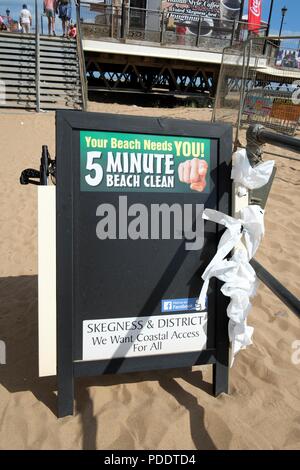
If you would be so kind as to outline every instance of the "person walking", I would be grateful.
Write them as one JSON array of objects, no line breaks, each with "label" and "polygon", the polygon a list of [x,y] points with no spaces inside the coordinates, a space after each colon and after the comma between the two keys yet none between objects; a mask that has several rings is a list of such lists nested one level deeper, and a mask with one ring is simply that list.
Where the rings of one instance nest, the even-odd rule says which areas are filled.
[{"label": "person walking", "polygon": [[32,25],[32,17],[31,13],[27,7],[27,5],[25,4],[23,4],[22,9],[20,13],[20,24],[22,29],[22,33],[26,33],[29,34],[30,32],[30,28]]},{"label": "person walking", "polygon": [[69,24],[69,23],[71,19],[71,2],[68,0],[58,0],[57,3],[57,9],[60,20],[61,18],[62,24],[63,36],[68,38]]},{"label": "person walking", "polygon": [[47,17],[48,21],[48,35],[51,36],[51,32],[54,36],[56,36],[55,29],[55,14],[57,6],[57,4],[56,0],[44,0],[44,12]]},{"label": "person walking", "polygon": [[11,30],[11,26],[13,22],[13,20],[11,16],[10,15],[10,10],[8,7],[6,10],[6,14],[4,21],[5,21],[4,25],[6,26],[6,31],[10,32]]}]

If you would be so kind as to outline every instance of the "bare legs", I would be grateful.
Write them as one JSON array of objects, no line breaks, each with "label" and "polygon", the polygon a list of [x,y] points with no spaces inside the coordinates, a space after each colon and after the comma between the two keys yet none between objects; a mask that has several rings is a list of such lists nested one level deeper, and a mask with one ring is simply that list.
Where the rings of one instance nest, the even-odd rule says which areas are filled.
[{"label": "bare legs", "polygon": [[69,27],[69,20],[67,19],[62,19],[62,24],[63,36],[67,37],[66,36],[68,35]]},{"label": "bare legs", "polygon": [[29,32],[30,34],[30,26],[29,22],[28,24],[23,23],[21,26],[22,26],[22,33],[28,34]]},{"label": "bare legs", "polygon": [[51,33],[55,36],[56,35],[55,32],[55,16],[48,16],[48,34],[50,37]]}]

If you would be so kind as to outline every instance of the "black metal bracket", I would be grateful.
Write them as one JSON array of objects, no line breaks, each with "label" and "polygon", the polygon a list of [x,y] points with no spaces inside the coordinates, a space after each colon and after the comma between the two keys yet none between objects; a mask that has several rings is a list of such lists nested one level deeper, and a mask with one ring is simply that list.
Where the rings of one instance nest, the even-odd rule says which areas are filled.
[{"label": "black metal bracket", "polygon": [[[39,178],[40,180],[40,172],[37,170],[29,168],[22,171],[20,178],[20,184],[25,185],[30,184],[39,185],[40,183]],[[33,179],[32,178],[38,179],[38,181]]]},{"label": "black metal bracket", "polygon": [[40,185],[44,185],[44,186],[48,184],[48,177],[50,176],[54,185],[56,178],[56,160],[51,158],[48,150],[48,146],[44,145],[42,147],[42,153],[40,163],[40,170],[37,170],[30,168],[23,170],[20,177],[20,184],[25,185],[29,184]]}]

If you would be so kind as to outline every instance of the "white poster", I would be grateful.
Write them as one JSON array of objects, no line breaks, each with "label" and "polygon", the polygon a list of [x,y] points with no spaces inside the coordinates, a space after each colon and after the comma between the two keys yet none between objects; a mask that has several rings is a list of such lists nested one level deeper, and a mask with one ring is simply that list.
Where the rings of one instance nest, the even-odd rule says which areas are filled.
[{"label": "white poster", "polygon": [[116,358],[145,356],[171,354],[198,351],[205,349],[207,340],[207,312],[193,312],[195,313],[169,314],[147,317],[139,317],[119,318],[100,320],[89,320],[83,321],[83,360],[100,360]]}]

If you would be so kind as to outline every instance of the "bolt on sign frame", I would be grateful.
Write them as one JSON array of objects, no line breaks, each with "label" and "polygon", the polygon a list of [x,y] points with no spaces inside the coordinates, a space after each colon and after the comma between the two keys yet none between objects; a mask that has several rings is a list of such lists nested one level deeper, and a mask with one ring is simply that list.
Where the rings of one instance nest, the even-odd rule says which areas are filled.
[{"label": "bolt on sign frame", "polygon": [[[57,192],[56,196],[57,334],[58,417],[73,414],[74,392],[74,379],[78,377],[184,367],[207,364],[213,364],[213,391],[216,396],[228,390],[229,343],[228,339],[227,300],[220,292],[220,283],[215,280],[211,281],[205,312],[197,312],[195,302],[202,284],[201,275],[215,253],[223,229],[210,222],[204,223],[196,207],[215,209],[231,215],[231,183],[232,127],[227,124],[212,124],[193,121],[65,111],[57,111],[56,118]],[[162,224],[158,234],[146,236],[130,237],[121,233],[133,219],[133,212],[146,211],[150,220],[153,207],[183,211],[187,206],[193,211],[192,228],[202,223],[204,234],[202,247],[187,251],[187,236],[183,229],[176,232],[172,225],[169,237],[162,235]],[[188,152],[190,142],[202,150],[199,158],[206,160],[208,171],[206,178],[207,185],[201,192],[192,190],[190,185],[180,181],[178,164],[190,160]],[[122,158],[134,158],[132,154],[142,153],[142,158],[147,159],[151,152],[159,155],[161,165],[134,176],[138,182],[135,188],[129,186],[118,188],[107,181],[120,181],[120,172],[127,177],[130,169],[120,166]],[[119,233],[103,236],[104,218],[108,225],[118,223]],[[154,183],[173,173],[168,187]],[[144,233],[148,224],[144,218],[139,230]],[[150,188],[145,183],[154,180]]]}]

